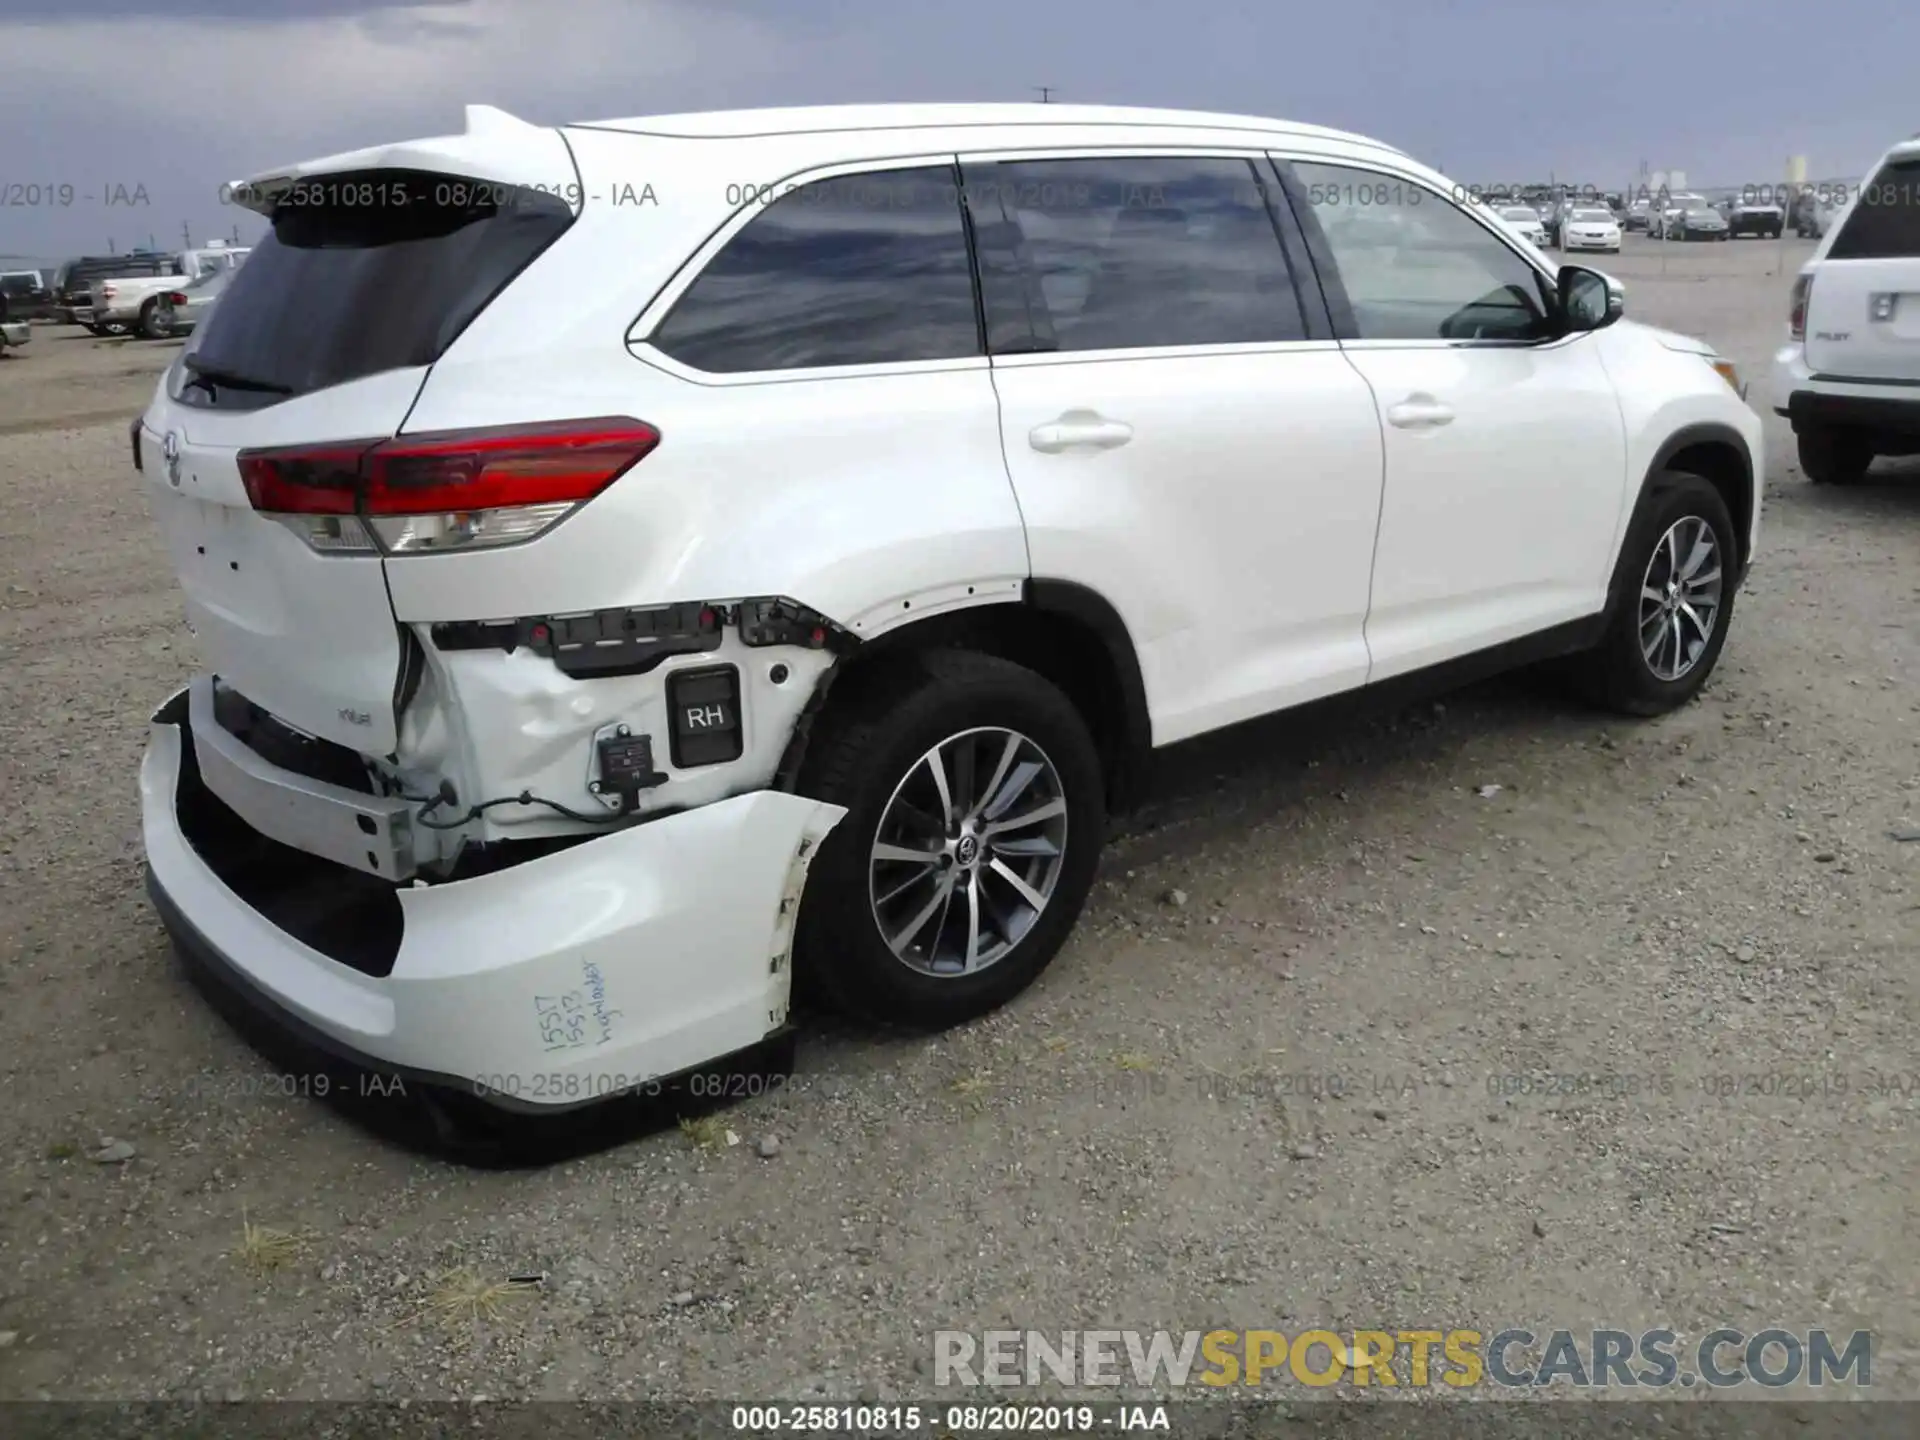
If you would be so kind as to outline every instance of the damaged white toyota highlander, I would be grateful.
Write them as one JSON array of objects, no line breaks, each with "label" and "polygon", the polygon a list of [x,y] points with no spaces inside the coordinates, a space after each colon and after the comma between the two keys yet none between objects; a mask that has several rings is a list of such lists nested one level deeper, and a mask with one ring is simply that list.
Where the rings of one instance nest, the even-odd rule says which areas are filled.
[{"label": "damaged white toyota highlander", "polygon": [[872,1021],[938,1029],[1021,992],[1062,946],[1090,889],[1107,820],[1154,749],[1277,710],[1547,660],[1612,709],[1651,716],[1688,701],[1715,667],[1760,527],[1762,432],[1730,365],[1701,343],[1623,321],[1621,289],[1598,271],[1552,264],[1442,177],[1389,146],[1338,131],[1245,117],[1051,105],[870,107],[649,117],[546,129],[473,106],[464,132],[277,168],[236,188],[272,227],[133,426],[133,458],[179,577],[206,671],[156,711],[141,778],[151,895],[183,955],[260,1015],[344,1060],[547,1113],[638,1090],[785,1034],[795,980]]}]

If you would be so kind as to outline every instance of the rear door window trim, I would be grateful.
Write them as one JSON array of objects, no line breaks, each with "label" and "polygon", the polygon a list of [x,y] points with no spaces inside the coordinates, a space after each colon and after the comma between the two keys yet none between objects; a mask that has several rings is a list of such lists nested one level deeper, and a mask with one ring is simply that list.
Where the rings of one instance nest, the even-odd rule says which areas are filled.
[{"label": "rear door window trim", "polygon": [[[1263,148],[1224,145],[1130,144],[1060,146],[1056,143],[1027,149],[998,147],[988,150],[961,152],[957,157],[963,181],[969,167],[1044,161],[1161,159],[1202,159],[1240,161],[1249,165],[1248,180],[1262,192],[1283,263],[1287,269],[1306,337],[1301,339],[1193,345],[1139,346],[1065,352],[1046,349],[989,353],[995,369],[1079,363],[1122,363],[1154,359],[1197,358],[1338,349],[1338,332],[1323,297],[1300,266],[1307,261],[1305,238],[1292,228],[1293,217],[1269,183],[1269,152]],[[1029,326],[1028,339],[1045,343],[1052,338],[1037,336]]]}]

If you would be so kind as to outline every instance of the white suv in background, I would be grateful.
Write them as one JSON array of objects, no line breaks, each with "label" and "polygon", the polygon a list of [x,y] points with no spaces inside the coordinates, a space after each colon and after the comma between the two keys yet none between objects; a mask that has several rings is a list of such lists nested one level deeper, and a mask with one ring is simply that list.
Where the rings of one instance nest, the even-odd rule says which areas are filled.
[{"label": "white suv in background", "polygon": [[1801,471],[1814,483],[1848,483],[1863,476],[1875,457],[1920,454],[1920,137],[1891,148],[1828,229],[1793,284],[1787,342],[1774,357],[1771,403],[1793,423]]},{"label": "white suv in background", "polygon": [[134,454],[207,668],[155,713],[141,779],[152,896],[197,973],[326,1053],[513,1109],[550,1112],[637,1089],[784,1035],[794,979],[871,1020],[939,1028],[1009,1000],[1055,956],[1089,893],[1109,816],[1155,748],[1334,695],[1393,694],[1549,658],[1606,706],[1650,716],[1687,702],[1715,667],[1759,530],[1762,432],[1729,364],[1700,342],[1621,321],[1621,290],[1598,272],[1552,264],[1447,180],[1391,146],[1334,130],[1238,116],[1065,106],[921,106],[672,115],[542,129],[476,106],[463,133],[281,168],[242,191],[273,225],[133,427]]}]

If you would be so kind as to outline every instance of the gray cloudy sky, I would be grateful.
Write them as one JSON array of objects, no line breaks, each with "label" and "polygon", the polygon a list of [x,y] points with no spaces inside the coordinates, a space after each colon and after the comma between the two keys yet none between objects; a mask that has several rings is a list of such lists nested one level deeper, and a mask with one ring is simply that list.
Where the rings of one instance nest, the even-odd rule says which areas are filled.
[{"label": "gray cloudy sky", "polygon": [[219,201],[220,183],[291,159],[460,128],[464,103],[489,103],[545,123],[701,108],[895,100],[1026,100],[1044,83],[1065,100],[1246,111],[1361,130],[1401,145],[1470,186],[1545,177],[1622,187],[1644,159],[1701,185],[1778,181],[1790,154],[1808,154],[1815,177],[1855,176],[1886,144],[1920,129],[1913,64],[1920,51],[1920,4],[1830,0],[1814,8],[1770,0],[1620,0],[1565,8],[1526,0],[968,0],[435,0],[0,0],[0,253],[50,256],[179,239],[184,222],[201,238],[259,227]]}]

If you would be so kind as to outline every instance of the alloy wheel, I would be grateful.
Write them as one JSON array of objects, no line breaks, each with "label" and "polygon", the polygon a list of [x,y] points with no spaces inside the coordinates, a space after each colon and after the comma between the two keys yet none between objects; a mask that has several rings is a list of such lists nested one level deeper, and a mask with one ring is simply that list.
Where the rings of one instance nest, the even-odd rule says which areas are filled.
[{"label": "alloy wheel", "polygon": [[1656,546],[1643,579],[1639,608],[1639,633],[1643,656],[1652,674],[1662,682],[1677,682],[1693,670],[1708,647],[1722,606],[1724,591],[1722,556],[1712,526],[1699,516],[1686,516],[1672,524]]},{"label": "alloy wheel", "polygon": [[1042,748],[1027,736],[1005,728],[983,727],[960,732],[938,743],[913,764],[884,807],[870,852],[869,889],[873,917],[893,955],[915,971],[941,977],[972,975],[1003,959],[1032,928],[1053,898],[1066,853],[1068,808],[1059,774]]}]

